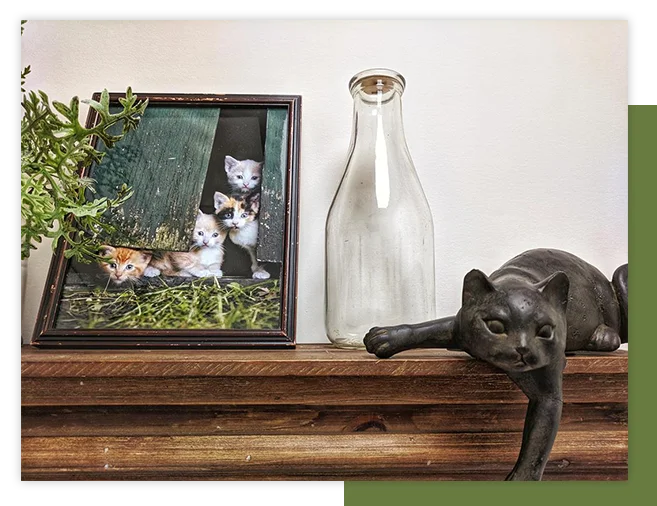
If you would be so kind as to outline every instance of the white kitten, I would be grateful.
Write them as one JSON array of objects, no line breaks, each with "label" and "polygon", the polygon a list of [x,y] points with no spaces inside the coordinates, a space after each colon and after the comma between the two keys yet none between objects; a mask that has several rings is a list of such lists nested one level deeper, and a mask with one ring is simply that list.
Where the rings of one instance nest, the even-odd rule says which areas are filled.
[{"label": "white kitten", "polygon": [[256,162],[252,160],[239,160],[227,155],[225,158],[225,170],[227,174],[228,182],[233,192],[241,194],[247,194],[259,191],[262,177],[262,169],[264,162]]},{"label": "white kitten", "polygon": [[202,213],[199,209],[196,220],[190,252],[163,252],[154,256],[144,273],[145,276],[152,277],[161,274],[168,276],[178,276],[187,277],[191,276],[202,277],[212,276],[219,277],[223,276],[222,267],[224,256],[223,244],[228,233],[220,227],[214,215]]}]

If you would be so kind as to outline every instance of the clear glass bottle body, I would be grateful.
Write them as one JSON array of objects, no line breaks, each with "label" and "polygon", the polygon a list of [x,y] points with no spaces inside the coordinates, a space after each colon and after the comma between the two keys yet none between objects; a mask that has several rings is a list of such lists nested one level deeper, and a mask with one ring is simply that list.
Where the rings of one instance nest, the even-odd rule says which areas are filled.
[{"label": "clear glass bottle body", "polygon": [[401,102],[405,81],[401,75],[387,69],[372,69],[357,74],[350,82],[350,90],[354,100],[353,131],[346,169],[329,211],[326,226],[326,274],[325,325],[328,338],[335,346],[343,348],[363,348],[363,337],[371,327],[421,322],[435,318],[435,288],[433,223],[430,209],[413,164],[404,136]]}]

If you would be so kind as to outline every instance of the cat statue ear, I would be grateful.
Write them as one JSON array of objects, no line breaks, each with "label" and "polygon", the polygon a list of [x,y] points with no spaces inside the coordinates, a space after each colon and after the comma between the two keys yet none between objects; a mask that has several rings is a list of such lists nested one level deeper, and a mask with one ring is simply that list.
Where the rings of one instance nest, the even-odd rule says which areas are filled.
[{"label": "cat statue ear", "polygon": [[214,207],[216,211],[217,211],[221,208],[223,204],[229,200],[229,197],[218,191],[217,190],[214,194]]},{"label": "cat statue ear", "polygon": [[563,271],[559,271],[540,282],[537,286],[546,298],[557,307],[561,308],[565,311],[568,301],[568,296],[570,284],[568,276]]},{"label": "cat statue ear", "polygon": [[226,155],[225,160],[225,169],[226,173],[230,173],[235,166],[239,164],[239,161],[229,155]]},{"label": "cat statue ear", "polygon": [[482,271],[475,269],[473,269],[464,276],[462,299],[462,305],[464,306],[468,305],[474,301],[479,299],[486,294],[495,292],[496,290],[494,286],[487,276]]}]

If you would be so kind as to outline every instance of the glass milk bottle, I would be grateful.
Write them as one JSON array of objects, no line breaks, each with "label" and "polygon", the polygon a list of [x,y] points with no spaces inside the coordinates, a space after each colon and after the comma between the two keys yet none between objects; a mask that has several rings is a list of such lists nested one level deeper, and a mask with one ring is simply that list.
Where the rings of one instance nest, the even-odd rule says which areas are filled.
[{"label": "glass milk bottle", "polygon": [[399,73],[386,69],[370,69],[359,73],[350,80],[349,87],[353,100],[353,130],[345,171],[329,212],[326,225],[326,273],[325,325],[328,338],[336,346],[342,348],[364,348],[363,338],[371,327],[421,322],[435,318],[434,240],[431,211],[414,167],[404,136],[401,99],[406,81]]}]

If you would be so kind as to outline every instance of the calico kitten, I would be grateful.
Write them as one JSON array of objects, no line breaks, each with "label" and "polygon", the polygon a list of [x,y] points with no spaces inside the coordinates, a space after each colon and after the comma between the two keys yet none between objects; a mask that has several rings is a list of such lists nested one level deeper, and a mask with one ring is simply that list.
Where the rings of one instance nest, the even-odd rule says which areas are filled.
[{"label": "calico kitten", "polygon": [[140,279],[144,274],[152,257],[151,252],[141,251],[123,247],[115,247],[107,245],[102,247],[99,254],[104,257],[108,257],[108,261],[100,261],[99,265],[103,271],[109,275],[109,279],[114,283],[118,285],[128,282],[133,282]]},{"label": "calico kitten", "polygon": [[144,275],[148,277],[152,277],[160,275],[186,277],[194,276],[199,277],[211,276],[218,277],[224,276],[221,268],[224,256],[223,244],[227,234],[219,225],[215,216],[211,214],[204,214],[199,210],[195,225],[190,252],[156,252],[153,257]]},{"label": "calico kitten", "polygon": [[255,192],[259,192],[262,176],[262,169],[265,162],[256,162],[252,160],[238,160],[228,155],[225,158],[225,169],[230,187],[232,192],[241,195],[247,195]]},{"label": "calico kitten", "polygon": [[258,239],[259,225],[258,215],[260,203],[260,193],[253,193],[245,197],[229,197],[219,192],[214,193],[214,205],[216,213],[224,230],[228,231],[229,236],[233,243],[245,249],[249,254],[251,261],[252,278],[257,279],[268,279],[270,275],[258,262],[256,256],[256,247]]}]

